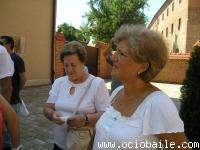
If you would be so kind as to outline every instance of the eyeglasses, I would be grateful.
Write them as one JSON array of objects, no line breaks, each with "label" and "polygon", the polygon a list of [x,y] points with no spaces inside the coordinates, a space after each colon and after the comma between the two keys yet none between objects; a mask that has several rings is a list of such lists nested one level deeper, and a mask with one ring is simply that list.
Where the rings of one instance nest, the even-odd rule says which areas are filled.
[{"label": "eyeglasses", "polygon": [[118,59],[121,59],[125,57],[129,57],[127,56],[129,55],[125,54],[119,50],[117,49],[114,54],[115,55],[116,55]]}]

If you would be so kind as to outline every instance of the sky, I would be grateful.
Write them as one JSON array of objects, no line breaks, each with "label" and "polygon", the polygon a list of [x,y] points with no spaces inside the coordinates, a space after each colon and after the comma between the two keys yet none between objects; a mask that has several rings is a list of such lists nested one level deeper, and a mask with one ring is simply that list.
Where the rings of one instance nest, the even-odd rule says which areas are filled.
[{"label": "sky", "polygon": [[[83,15],[90,10],[90,8],[87,4],[87,1],[89,0],[57,0],[57,12],[56,23],[56,27],[61,24],[66,23],[67,23],[73,26],[78,29],[86,20],[81,16],[85,16]],[[165,1],[166,0],[148,0],[149,7],[145,9],[144,13],[148,16],[149,22],[150,22],[153,17]]]}]

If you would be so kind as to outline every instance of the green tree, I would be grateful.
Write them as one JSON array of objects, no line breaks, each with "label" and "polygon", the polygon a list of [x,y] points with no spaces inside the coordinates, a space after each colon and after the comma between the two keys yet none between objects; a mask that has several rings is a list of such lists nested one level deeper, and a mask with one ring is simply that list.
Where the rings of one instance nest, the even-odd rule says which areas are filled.
[{"label": "green tree", "polygon": [[185,132],[189,140],[189,141],[193,142],[200,141],[200,123],[199,125],[200,117],[200,40],[199,42],[195,44],[194,49],[191,53],[191,57],[189,61],[189,65],[186,74],[186,78],[183,82],[183,86],[181,89],[181,104],[180,115],[182,119],[184,122]]},{"label": "green tree", "polygon": [[90,34],[88,29],[86,25],[84,25],[80,27],[80,30],[77,30],[76,34],[75,35],[77,38],[78,39],[81,41],[86,42],[84,43],[88,43],[90,39]]},{"label": "green tree", "polygon": [[76,30],[74,27],[66,23],[64,23],[58,26],[58,32],[62,32],[63,33],[66,40],[68,41],[77,40],[77,39],[75,35],[77,31]]},{"label": "green tree", "polygon": [[91,34],[91,36],[95,37],[96,40],[107,42],[111,39],[115,31],[123,24],[129,23],[136,24],[145,24],[147,20],[143,10],[147,5],[148,7],[147,0],[91,0],[87,3],[90,5],[91,11],[87,13],[86,14],[85,16],[87,20],[87,25],[89,30]]},{"label": "green tree", "polygon": [[89,42],[89,38],[90,38],[89,34],[88,29],[87,27],[83,25],[80,29],[80,30],[77,29],[71,25],[67,24],[68,23],[64,23],[58,26],[58,30],[56,31],[61,32],[63,33],[66,40],[69,41],[76,40],[84,42]]}]

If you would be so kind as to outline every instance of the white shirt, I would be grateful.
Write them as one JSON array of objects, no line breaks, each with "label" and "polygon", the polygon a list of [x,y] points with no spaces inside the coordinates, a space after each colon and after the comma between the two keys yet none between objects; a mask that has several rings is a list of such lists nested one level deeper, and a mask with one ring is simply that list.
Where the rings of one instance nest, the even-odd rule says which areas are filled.
[{"label": "white shirt", "polygon": [[[162,145],[161,143],[155,135],[155,134],[168,133],[184,132],[184,126],[182,121],[180,118],[176,108],[174,104],[171,100],[166,94],[161,91],[155,91],[146,97],[142,103],[138,107],[131,117],[126,117],[121,115],[121,113],[111,106],[107,109],[98,121],[96,125],[96,133],[93,148],[93,150],[104,149],[106,143],[108,148],[105,149],[128,149],[126,150],[134,149],[149,149],[147,150],[158,149],[154,146],[148,147],[144,147],[144,142],[150,142],[151,144],[156,143],[161,147]],[[124,87],[120,86],[111,94],[111,99]],[[142,147],[140,148],[140,142],[142,142]],[[112,143],[112,148],[110,147]],[[99,148],[103,146],[104,148]],[[101,143],[105,143],[104,145]]]},{"label": "white shirt", "polygon": [[[8,77],[12,77],[14,72],[14,64],[10,56],[5,47],[4,47],[0,45],[0,79],[2,79]],[[1,83],[0,85],[0,94],[1,92]]]},{"label": "white shirt", "polygon": [[[78,112],[82,114],[86,113],[88,114],[97,112],[101,111],[105,111],[106,107],[108,107],[110,104],[109,98],[109,94],[104,81],[103,79],[89,75],[88,79],[82,83],[78,84],[75,84],[69,81],[67,76],[62,77],[55,80],[49,93],[49,97],[47,101],[47,103],[54,103],[56,111],[60,113],[63,117],[67,115],[72,114],[81,96],[85,92],[86,88],[92,79],[94,79],[92,82],[91,86],[88,91],[81,103],[79,107]],[[60,148],[65,149],[66,140],[67,128],[67,127],[66,123],[62,125],[56,125],[54,129],[54,140],[55,142]],[[69,94],[70,89],[72,86],[75,87],[75,93],[72,95]]]}]

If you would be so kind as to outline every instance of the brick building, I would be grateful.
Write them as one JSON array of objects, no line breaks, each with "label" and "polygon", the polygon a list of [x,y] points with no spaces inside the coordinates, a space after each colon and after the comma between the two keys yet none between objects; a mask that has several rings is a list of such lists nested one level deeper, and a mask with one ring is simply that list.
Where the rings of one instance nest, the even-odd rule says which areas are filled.
[{"label": "brick building", "polygon": [[189,52],[192,48],[194,43],[199,39],[200,39],[200,28],[199,30],[200,24],[200,0],[166,0],[165,2],[158,11],[153,18],[148,26],[148,28],[159,31],[167,40],[170,51],[171,52],[177,52],[182,53]]}]

